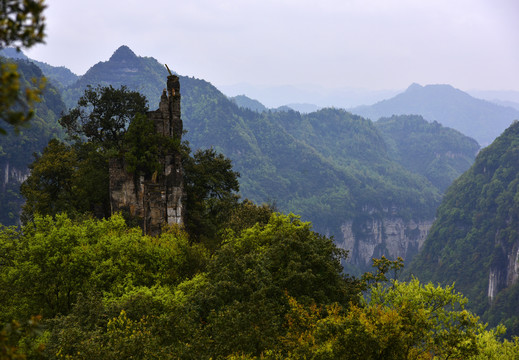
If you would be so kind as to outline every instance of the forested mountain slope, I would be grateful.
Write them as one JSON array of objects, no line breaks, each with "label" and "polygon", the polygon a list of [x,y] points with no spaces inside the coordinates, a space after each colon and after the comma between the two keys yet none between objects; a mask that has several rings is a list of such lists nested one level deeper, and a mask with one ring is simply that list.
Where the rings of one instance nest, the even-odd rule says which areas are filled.
[{"label": "forested mountain slope", "polygon": [[453,129],[445,127],[437,122],[428,122],[418,115],[401,115],[388,118],[382,118],[375,123],[375,127],[380,131],[388,147],[391,158],[397,161],[409,171],[423,175],[436,187],[443,193],[449,185],[471,166],[479,149],[479,144],[473,139],[464,135]]},{"label": "forested mountain slope", "polygon": [[519,334],[519,287],[517,281],[519,274],[517,262],[519,250],[519,123],[516,121],[499,137],[489,146],[480,152],[471,168],[458,179],[448,190],[438,210],[437,218],[426,241],[422,250],[408,269],[409,274],[414,274],[422,281],[430,281],[448,284],[455,282],[456,288],[470,299],[470,307],[480,314],[485,314],[484,320],[489,320],[494,324],[498,321],[506,319],[505,323],[512,333]]},{"label": "forested mountain slope", "polygon": [[[47,84],[42,95],[42,101],[35,104],[35,111],[34,116],[26,127],[20,128],[17,135],[11,127],[4,125],[9,134],[0,136],[0,224],[13,225],[18,222],[20,208],[22,201],[19,191],[19,187],[28,174],[28,166],[34,159],[33,153],[39,154],[51,138],[62,136],[63,132],[58,122],[59,117],[66,110],[58,90],[51,84]],[[32,78],[42,78],[42,72],[34,63],[24,60],[9,60],[15,61],[18,67],[22,89],[32,86]],[[4,59],[0,58],[0,61],[8,61]]]},{"label": "forested mountain slope", "polygon": [[28,58],[22,51],[17,51],[13,48],[5,48],[0,50],[0,55],[5,57],[10,58],[17,60],[24,60],[29,61],[33,63],[40,68],[43,73],[48,80],[57,88],[61,89],[74,83],[78,80],[79,77],[66,67],[62,66],[56,67],[43,62]]},{"label": "forested mountain slope", "polygon": [[[257,113],[239,108],[208,83],[197,79],[181,78],[183,98],[182,108],[185,128],[189,129],[187,137],[194,147],[213,147],[232,159],[235,169],[241,173],[241,193],[257,202],[275,201],[282,210],[296,212],[311,220],[319,230],[337,234],[343,220],[359,212],[362,207],[375,208],[381,211],[394,205],[416,216],[433,216],[434,206],[439,200],[439,193],[423,178],[413,175],[389,159],[385,153],[383,141],[371,122],[350,114],[342,110],[328,109],[307,115],[302,115],[294,111]],[[306,122],[319,122],[322,126],[331,128],[326,131],[333,139],[312,139],[311,131],[301,130],[311,137],[306,138],[298,133],[288,131],[291,123],[304,129]],[[330,141],[339,139],[341,133],[333,132],[331,127],[342,128],[341,132],[357,133],[357,136],[343,138],[344,143],[326,145]],[[343,144],[344,149],[334,155],[329,146],[340,148]],[[350,149],[358,149],[356,154]],[[372,163],[378,155],[380,159]],[[358,156],[362,153],[372,155]]]},{"label": "forested mountain slope", "polygon": [[375,121],[382,117],[390,117],[394,115],[414,114],[423,116],[427,121],[436,121],[443,125],[457,130],[477,140],[481,145],[485,146],[489,144],[507,128],[514,120],[519,119],[519,111],[510,107],[506,107],[472,97],[468,94],[449,85],[431,85],[423,86],[413,83],[406,91],[392,98],[378,102],[374,105],[357,107],[350,110],[354,113],[371,119]]}]

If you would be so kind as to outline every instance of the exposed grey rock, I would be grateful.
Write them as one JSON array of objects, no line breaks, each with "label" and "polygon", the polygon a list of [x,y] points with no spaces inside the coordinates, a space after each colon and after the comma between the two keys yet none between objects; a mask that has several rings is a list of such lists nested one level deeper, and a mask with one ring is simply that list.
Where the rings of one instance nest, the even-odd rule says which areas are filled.
[{"label": "exposed grey rock", "polygon": [[345,221],[341,227],[342,235],[342,239],[336,239],[336,242],[339,247],[349,251],[348,263],[349,262],[363,269],[370,266],[373,258],[380,258],[383,254],[390,259],[395,259],[400,256],[407,264],[412,258],[421,248],[433,223],[433,219],[416,221],[412,220],[406,220],[397,217],[374,213],[351,220]]},{"label": "exposed grey rock", "polygon": [[[162,171],[147,177],[130,173],[126,169],[125,158],[115,158],[110,160],[110,189],[111,209],[112,213],[122,211],[137,219],[146,234],[158,236],[166,224],[183,224],[183,210],[182,199],[184,194],[183,177],[183,172],[180,153],[176,151],[163,156],[159,161],[162,166]],[[170,75],[167,80],[167,89],[163,93],[157,110],[148,112],[148,120],[154,123],[155,131],[165,136],[178,139],[180,144],[183,128],[180,109],[180,88],[178,75]]]}]

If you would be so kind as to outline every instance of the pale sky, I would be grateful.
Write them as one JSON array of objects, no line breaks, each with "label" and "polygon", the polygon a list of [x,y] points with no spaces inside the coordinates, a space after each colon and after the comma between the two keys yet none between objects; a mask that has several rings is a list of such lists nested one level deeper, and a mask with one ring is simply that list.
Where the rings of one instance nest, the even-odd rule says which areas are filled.
[{"label": "pale sky", "polygon": [[45,45],[38,45],[24,52],[30,57],[56,66],[63,65],[80,75],[97,62],[106,61],[119,46],[128,45],[137,55],[154,57],[180,74],[204,79],[218,86],[246,83],[257,85],[307,85],[328,88],[402,89],[415,82],[423,85],[445,83],[464,90],[519,90],[519,1],[514,0],[200,0],[46,0],[47,37]]}]

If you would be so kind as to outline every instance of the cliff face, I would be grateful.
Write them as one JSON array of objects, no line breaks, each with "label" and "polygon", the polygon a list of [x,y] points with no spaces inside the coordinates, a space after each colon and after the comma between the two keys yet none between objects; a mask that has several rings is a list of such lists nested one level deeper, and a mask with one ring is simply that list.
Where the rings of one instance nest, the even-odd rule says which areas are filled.
[{"label": "cliff face", "polygon": [[499,239],[499,230],[496,237],[494,253],[492,259],[492,263],[489,270],[488,297],[490,302],[492,302],[500,291],[516,284],[519,277],[519,238],[511,244],[507,244]]},{"label": "cliff face", "polygon": [[433,223],[433,219],[416,221],[412,220],[405,220],[401,218],[392,216],[387,217],[376,215],[364,215],[353,220],[345,221],[341,227],[342,235],[342,239],[336,239],[337,246],[349,251],[348,261],[362,269],[366,269],[370,267],[372,263],[372,258],[379,258],[383,255],[391,259],[395,259],[400,256],[406,264],[416,255],[421,248]]},{"label": "cliff face", "polygon": [[23,200],[19,192],[20,185],[26,180],[30,172],[27,167],[21,168],[11,165],[11,162],[7,159],[0,159],[0,223],[4,225],[15,225],[19,223],[20,209],[23,203]]},{"label": "cliff face", "polygon": [[3,161],[0,161],[0,179],[2,186],[2,190],[4,191],[7,185],[14,182],[19,185],[26,180],[30,173],[30,170],[27,168],[20,169],[16,167],[10,166],[10,162],[7,160]]}]

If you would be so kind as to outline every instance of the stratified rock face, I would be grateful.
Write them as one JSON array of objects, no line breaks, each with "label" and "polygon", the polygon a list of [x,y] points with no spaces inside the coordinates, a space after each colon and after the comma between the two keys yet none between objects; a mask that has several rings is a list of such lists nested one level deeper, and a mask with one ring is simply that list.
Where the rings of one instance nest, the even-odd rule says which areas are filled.
[{"label": "stratified rock face", "polygon": [[[160,234],[165,224],[183,224],[183,209],[182,200],[184,192],[183,181],[183,172],[180,153],[174,152],[162,157],[159,161],[162,165],[164,171],[148,178],[127,172],[124,158],[110,159],[110,192],[112,213],[120,211],[127,213],[137,220],[146,234],[155,235]],[[167,90],[163,92],[158,109],[147,113],[148,120],[153,122],[157,133],[169,137],[177,139],[180,143],[183,129],[180,106],[181,101],[179,79],[176,75],[170,75],[167,81]]]},{"label": "stratified rock face", "polygon": [[2,162],[0,160],[0,182],[4,191],[5,186],[11,182],[14,182],[20,184],[24,182],[28,177],[30,173],[30,170],[26,168],[24,169],[18,169],[20,168],[10,166],[9,160]]},{"label": "stratified rock face", "polygon": [[494,251],[491,265],[489,271],[489,275],[488,296],[490,303],[494,300],[498,292],[515,284],[519,278],[519,239],[509,245],[498,239],[499,235],[499,230],[496,235]]},{"label": "stratified rock face", "polygon": [[432,225],[433,220],[422,220],[417,222],[412,220],[404,220],[400,218],[392,217],[385,217],[373,215],[367,215],[351,221],[347,221],[341,226],[342,234],[342,239],[336,239],[337,246],[349,251],[348,261],[362,269],[364,269],[370,266],[373,258],[379,258],[383,255],[391,259],[395,259],[400,256],[406,264],[411,260],[414,255],[418,253],[423,244]]}]

